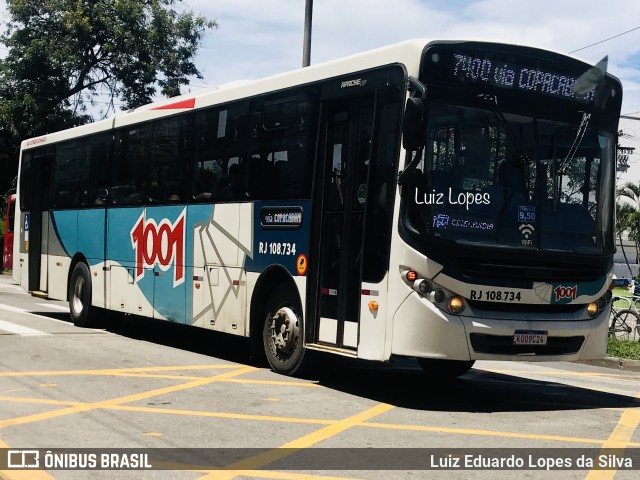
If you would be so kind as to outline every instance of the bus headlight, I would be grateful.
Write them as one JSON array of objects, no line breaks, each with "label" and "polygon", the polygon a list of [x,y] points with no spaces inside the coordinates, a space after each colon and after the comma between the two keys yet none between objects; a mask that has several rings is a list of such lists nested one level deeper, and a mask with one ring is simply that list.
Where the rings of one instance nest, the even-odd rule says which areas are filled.
[{"label": "bus headlight", "polygon": [[464,303],[461,297],[457,296],[454,296],[449,299],[448,303],[448,307],[451,313],[456,314],[460,313],[464,308]]},{"label": "bus headlight", "polygon": [[430,300],[435,303],[439,303],[443,302],[446,296],[443,290],[439,289],[438,289],[430,293]]},{"label": "bus headlight", "polygon": [[429,280],[423,279],[419,279],[414,282],[414,289],[418,292],[423,295],[427,295],[429,293],[433,290],[433,286],[431,282]]},{"label": "bus headlight", "polygon": [[598,314],[599,310],[598,305],[596,302],[591,302],[593,303],[588,304],[587,309],[587,313],[592,317],[596,316]]}]

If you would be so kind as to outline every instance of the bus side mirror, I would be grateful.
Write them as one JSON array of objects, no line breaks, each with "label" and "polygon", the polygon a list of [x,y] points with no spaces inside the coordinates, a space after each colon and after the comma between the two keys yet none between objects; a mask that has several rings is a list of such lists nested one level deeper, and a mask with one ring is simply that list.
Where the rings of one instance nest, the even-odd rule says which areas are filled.
[{"label": "bus side mirror", "polygon": [[424,147],[426,140],[424,120],[424,107],[422,98],[416,97],[410,97],[407,101],[405,111],[403,127],[403,147],[407,150],[414,151],[421,147]]}]

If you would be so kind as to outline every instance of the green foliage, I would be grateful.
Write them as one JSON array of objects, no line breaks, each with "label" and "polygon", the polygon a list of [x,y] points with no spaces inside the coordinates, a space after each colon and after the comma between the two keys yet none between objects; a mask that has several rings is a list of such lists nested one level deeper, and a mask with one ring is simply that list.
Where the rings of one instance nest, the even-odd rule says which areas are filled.
[{"label": "green foliage", "polygon": [[611,357],[631,359],[636,360],[640,360],[640,342],[636,341],[620,340],[613,337],[609,337],[607,354]]},{"label": "green foliage", "polygon": [[[8,19],[6,33],[0,40],[8,49],[8,56],[0,62],[0,169],[4,172],[17,172],[17,157],[21,140],[85,123],[93,119],[87,113],[87,106],[92,105],[98,94],[108,95],[111,104],[102,112],[104,117],[114,110],[114,100],[122,100],[128,109],[151,102],[156,92],[169,97],[179,94],[181,85],[186,85],[190,76],[202,77],[193,60],[206,30],[217,27],[216,23],[185,9],[176,10],[182,0],[94,0],[89,2],[78,0],[7,0]],[[14,175],[2,175],[0,182],[10,182]],[[0,184],[0,192],[10,185]]]},{"label": "green foliage", "polygon": [[[640,259],[640,183],[636,184],[628,182],[617,189],[618,201],[616,205],[616,235],[621,239],[623,233],[627,233],[630,240],[634,241],[636,252],[636,257]],[[623,199],[626,201],[619,201]]]}]

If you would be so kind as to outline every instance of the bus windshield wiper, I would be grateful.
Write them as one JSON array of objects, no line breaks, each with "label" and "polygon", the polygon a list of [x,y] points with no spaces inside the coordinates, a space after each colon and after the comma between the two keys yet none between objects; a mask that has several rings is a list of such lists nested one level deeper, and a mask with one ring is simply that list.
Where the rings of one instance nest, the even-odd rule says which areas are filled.
[{"label": "bus windshield wiper", "polygon": [[565,158],[559,166],[558,171],[560,175],[564,174],[564,171],[575,156],[576,153],[579,148],[589,124],[591,114],[582,111],[582,118],[572,145],[571,146]]},{"label": "bus windshield wiper", "polygon": [[529,164],[528,158],[520,142],[514,133],[509,123],[506,119],[502,110],[498,107],[496,95],[486,94],[479,94],[478,98],[484,102],[499,121],[513,145],[515,146],[518,153],[525,164]]}]

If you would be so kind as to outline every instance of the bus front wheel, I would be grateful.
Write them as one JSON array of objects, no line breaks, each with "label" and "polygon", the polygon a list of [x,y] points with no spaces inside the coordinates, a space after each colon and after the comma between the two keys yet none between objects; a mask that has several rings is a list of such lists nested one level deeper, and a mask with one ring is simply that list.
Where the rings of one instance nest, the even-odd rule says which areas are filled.
[{"label": "bus front wheel", "polygon": [[85,263],[80,262],[75,265],[72,273],[69,288],[69,305],[71,317],[75,326],[82,327],[89,327],[93,325],[93,318],[91,304],[91,298],[92,294],[91,289],[91,278],[89,269]]},{"label": "bus front wheel", "polygon": [[292,284],[286,283],[277,286],[272,292],[266,306],[264,315],[263,340],[264,351],[271,368],[276,372],[291,376],[301,368],[305,355],[305,350],[303,346],[303,331],[302,310],[297,290]]},{"label": "bus front wheel", "polygon": [[443,380],[455,378],[468,372],[476,361],[473,360],[469,361],[417,358],[418,363],[425,373],[430,378]]}]

